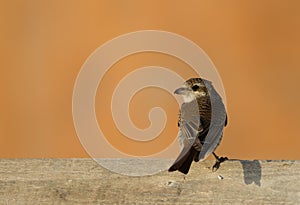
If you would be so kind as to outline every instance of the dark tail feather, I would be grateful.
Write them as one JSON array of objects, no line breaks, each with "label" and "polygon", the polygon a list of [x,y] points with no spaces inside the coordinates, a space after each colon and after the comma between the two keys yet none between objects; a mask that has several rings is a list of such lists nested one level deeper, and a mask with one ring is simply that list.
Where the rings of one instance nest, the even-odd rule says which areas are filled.
[{"label": "dark tail feather", "polygon": [[195,155],[196,152],[197,151],[192,148],[182,157],[181,158],[181,153],[178,158],[174,163],[169,169],[168,171],[170,172],[178,170],[179,171],[185,174],[187,174],[189,171],[190,167]]},{"label": "dark tail feather", "polygon": [[183,163],[178,169],[178,171],[183,172],[181,173],[187,174],[189,171],[192,161],[193,161],[195,152],[191,151],[191,152],[188,156],[187,158]]}]

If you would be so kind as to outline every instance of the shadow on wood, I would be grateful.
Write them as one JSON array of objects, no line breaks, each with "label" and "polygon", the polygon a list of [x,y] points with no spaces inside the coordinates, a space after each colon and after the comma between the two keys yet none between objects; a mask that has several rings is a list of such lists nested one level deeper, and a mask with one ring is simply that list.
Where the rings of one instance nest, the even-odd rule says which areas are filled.
[{"label": "shadow on wood", "polygon": [[244,176],[244,180],[245,184],[249,184],[254,183],[259,186],[261,186],[261,176],[262,172],[260,162],[257,160],[253,160],[255,161],[239,161],[241,162]]}]

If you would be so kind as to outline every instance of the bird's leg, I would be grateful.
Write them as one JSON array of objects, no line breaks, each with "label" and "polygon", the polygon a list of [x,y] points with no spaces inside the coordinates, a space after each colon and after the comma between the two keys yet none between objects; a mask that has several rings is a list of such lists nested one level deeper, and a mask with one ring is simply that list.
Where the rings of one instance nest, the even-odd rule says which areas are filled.
[{"label": "bird's leg", "polygon": [[213,151],[213,154],[216,159],[216,161],[213,167],[212,168],[213,173],[214,172],[218,170],[220,166],[221,163],[229,159],[226,157],[221,157],[217,156]]}]

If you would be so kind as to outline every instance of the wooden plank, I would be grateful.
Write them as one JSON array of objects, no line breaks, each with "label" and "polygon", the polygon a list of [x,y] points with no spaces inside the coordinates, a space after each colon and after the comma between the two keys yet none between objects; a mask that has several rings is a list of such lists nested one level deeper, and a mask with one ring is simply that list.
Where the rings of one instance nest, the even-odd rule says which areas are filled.
[{"label": "wooden plank", "polygon": [[300,204],[300,161],[248,161],[234,160],[226,161],[217,172],[212,173],[209,167],[214,161],[207,161],[199,163],[193,163],[190,172],[184,179],[183,175],[177,172],[171,173],[164,171],[151,176],[133,177],[117,174],[104,169],[91,159],[0,159],[0,204],[102,204],[208,204]]}]

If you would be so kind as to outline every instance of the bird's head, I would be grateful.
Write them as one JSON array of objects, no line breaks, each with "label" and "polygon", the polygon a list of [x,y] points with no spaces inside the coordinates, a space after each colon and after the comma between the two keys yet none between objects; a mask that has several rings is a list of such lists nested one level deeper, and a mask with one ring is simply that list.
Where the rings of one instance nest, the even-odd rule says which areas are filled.
[{"label": "bird's head", "polygon": [[175,94],[182,95],[185,103],[190,102],[196,99],[206,98],[210,96],[209,95],[207,87],[211,85],[211,82],[207,80],[199,78],[192,78],[188,80],[182,85],[182,86],[174,91]]}]

